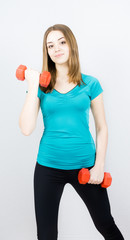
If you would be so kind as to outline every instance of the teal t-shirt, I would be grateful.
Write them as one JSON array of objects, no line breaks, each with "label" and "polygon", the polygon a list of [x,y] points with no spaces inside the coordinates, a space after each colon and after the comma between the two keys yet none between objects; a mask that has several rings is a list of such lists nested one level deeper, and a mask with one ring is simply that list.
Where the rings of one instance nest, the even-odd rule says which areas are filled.
[{"label": "teal t-shirt", "polygon": [[91,101],[96,97],[103,92],[101,85],[98,79],[92,76],[83,74],[81,73],[83,81],[87,84],[85,86],[81,81],[81,86],[76,85],[75,87],[66,93],[61,93],[54,89],[53,91],[48,93],[44,93],[39,86],[37,95],[40,100],[40,106],[43,118],[44,130],[40,142],[37,157],[37,162],[42,165],[54,168],[69,170],[70,169],[75,169],[86,168],[94,165],[95,161],[96,151],[95,143],[89,130],[89,113]]}]

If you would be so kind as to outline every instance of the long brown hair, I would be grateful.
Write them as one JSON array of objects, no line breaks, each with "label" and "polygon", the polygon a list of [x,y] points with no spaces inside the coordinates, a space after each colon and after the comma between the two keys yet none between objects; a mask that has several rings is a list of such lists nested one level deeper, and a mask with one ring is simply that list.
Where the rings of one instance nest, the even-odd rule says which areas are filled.
[{"label": "long brown hair", "polygon": [[58,30],[62,32],[68,44],[70,50],[70,54],[68,62],[68,69],[69,82],[73,82],[75,84],[77,83],[80,87],[82,81],[84,85],[85,84],[83,81],[81,74],[81,71],[79,59],[79,55],[77,43],[74,35],[69,27],[63,24],[55,24],[47,29],[44,35],[43,44],[43,61],[42,72],[45,71],[49,71],[51,74],[51,80],[48,86],[46,87],[42,87],[40,84],[39,86],[42,91],[46,93],[51,92],[54,88],[54,86],[56,82],[56,73],[55,62],[53,62],[48,54],[47,49],[47,37],[50,32],[56,30]]}]

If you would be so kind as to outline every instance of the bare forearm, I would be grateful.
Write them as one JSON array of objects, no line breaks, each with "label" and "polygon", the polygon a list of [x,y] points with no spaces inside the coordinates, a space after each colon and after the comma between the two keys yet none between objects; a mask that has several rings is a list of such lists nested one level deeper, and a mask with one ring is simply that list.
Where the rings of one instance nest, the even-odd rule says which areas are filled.
[{"label": "bare forearm", "polygon": [[96,153],[95,166],[102,167],[104,167],[105,163],[106,151],[107,151],[108,137],[108,131],[107,126],[102,127],[100,130],[99,129],[96,133]]},{"label": "bare forearm", "polygon": [[38,101],[37,97],[38,87],[37,85],[30,85],[28,89],[28,93],[27,93],[24,105],[20,115],[19,121],[19,125],[21,129],[21,130],[24,134],[29,135],[32,131],[34,129],[37,117],[38,112]]}]

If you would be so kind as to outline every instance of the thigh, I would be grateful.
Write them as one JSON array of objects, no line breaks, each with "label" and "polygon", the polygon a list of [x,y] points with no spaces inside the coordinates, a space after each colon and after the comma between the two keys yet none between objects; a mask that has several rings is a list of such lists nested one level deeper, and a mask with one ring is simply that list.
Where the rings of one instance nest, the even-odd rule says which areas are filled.
[{"label": "thigh", "polygon": [[34,174],[34,197],[35,211],[37,226],[38,235],[41,236],[45,236],[49,240],[48,235],[52,234],[54,240],[54,235],[58,234],[57,233],[57,225],[58,211],[60,199],[62,194],[65,183],[63,176],[60,172],[55,169],[43,166],[37,163],[36,164]]}]

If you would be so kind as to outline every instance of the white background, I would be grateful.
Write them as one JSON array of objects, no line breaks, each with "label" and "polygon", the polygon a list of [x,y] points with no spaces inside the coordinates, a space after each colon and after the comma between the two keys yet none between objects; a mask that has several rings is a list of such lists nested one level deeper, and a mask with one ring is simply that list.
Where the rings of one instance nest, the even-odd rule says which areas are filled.
[{"label": "white background", "polygon": [[[123,234],[126,240],[130,240],[130,229],[129,225],[130,219],[130,148],[130,121],[129,114],[130,90],[130,2],[126,0],[102,0],[60,1],[61,0],[50,1],[36,0],[38,1],[26,0],[19,1],[11,0],[1,2],[0,19],[0,52],[1,60],[0,64],[1,90],[0,112],[1,110],[0,125],[1,129],[0,134],[1,157],[0,168],[0,240],[36,240],[36,227],[33,197],[33,177],[38,148],[43,129],[42,115],[40,110],[37,121],[37,126],[33,133],[29,136],[24,136],[21,132],[18,124],[19,116],[25,100],[26,92],[28,88],[26,81],[22,82],[17,80],[15,74],[17,67],[21,64],[39,71],[42,71],[42,46],[44,33],[48,27],[58,23],[67,25],[73,32],[78,43],[81,67],[81,72],[98,78],[104,90],[103,96],[107,123],[109,132],[108,145],[106,157],[105,171],[110,172],[113,179],[112,185],[108,189],[108,193],[111,205],[112,213],[117,225]],[[103,238],[95,227],[84,203],[74,189],[70,184],[66,184],[60,203],[58,223],[59,233],[58,240],[102,240]],[[90,111],[90,129],[95,141],[95,132],[94,119]]]}]

